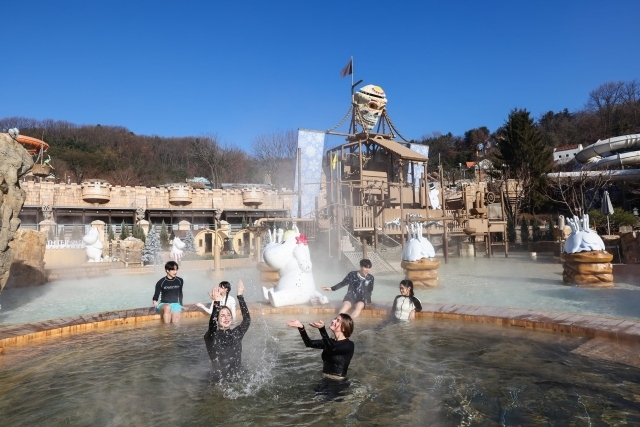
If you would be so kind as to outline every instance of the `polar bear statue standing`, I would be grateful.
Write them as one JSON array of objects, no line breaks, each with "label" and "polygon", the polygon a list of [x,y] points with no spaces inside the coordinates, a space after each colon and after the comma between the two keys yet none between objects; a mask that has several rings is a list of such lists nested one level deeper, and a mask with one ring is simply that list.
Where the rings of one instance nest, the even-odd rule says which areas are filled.
[{"label": "polar bear statue standing", "polygon": [[312,299],[317,297],[322,304],[328,303],[328,299],[316,290],[312,272],[312,265],[306,237],[295,227],[282,235],[281,241],[266,246],[263,255],[265,263],[278,271],[280,278],[276,286],[271,289],[263,288],[263,297],[275,307],[308,303]]},{"label": "polar bear statue standing", "polygon": [[83,238],[85,245],[86,254],[89,262],[100,262],[103,249],[103,244],[99,237],[99,232],[97,228],[92,227],[89,231]]}]

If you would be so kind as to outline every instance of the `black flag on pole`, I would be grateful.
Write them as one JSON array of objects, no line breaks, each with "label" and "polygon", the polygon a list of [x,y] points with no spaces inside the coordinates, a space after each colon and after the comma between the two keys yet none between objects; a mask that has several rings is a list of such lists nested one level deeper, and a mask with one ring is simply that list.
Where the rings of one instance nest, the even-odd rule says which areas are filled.
[{"label": "black flag on pole", "polygon": [[343,78],[353,73],[353,67],[352,58],[351,58],[346,66],[341,70],[340,75]]}]

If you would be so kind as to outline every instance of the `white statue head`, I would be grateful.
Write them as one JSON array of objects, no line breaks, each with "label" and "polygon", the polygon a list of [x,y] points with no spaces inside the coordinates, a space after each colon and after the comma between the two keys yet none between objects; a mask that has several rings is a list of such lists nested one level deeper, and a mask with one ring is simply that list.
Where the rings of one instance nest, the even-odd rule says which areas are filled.
[{"label": "white statue head", "polygon": [[385,94],[381,87],[373,85],[366,85],[359,90],[353,95],[354,101],[357,104],[358,114],[356,114],[356,121],[363,126],[364,129],[371,130],[375,127],[387,104],[387,99]]},{"label": "white statue head", "polygon": [[564,248],[564,252],[569,254],[587,251],[605,251],[605,246],[603,240],[596,232],[590,229],[589,224],[589,215],[585,213],[581,219],[575,216],[566,220],[572,231],[565,242]]},{"label": "white statue head", "polygon": [[184,248],[186,244],[178,237],[175,237],[173,241],[173,247],[177,249],[182,249]]},{"label": "white statue head", "polygon": [[83,238],[84,243],[87,245],[94,245],[99,239],[99,233],[97,229],[93,227],[89,230],[89,231]]}]

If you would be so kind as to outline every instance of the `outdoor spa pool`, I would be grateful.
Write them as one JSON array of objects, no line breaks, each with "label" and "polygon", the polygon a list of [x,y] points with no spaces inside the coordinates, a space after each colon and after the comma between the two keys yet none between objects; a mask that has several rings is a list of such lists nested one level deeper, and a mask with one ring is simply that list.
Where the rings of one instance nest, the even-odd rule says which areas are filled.
[{"label": "outdoor spa pool", "polygon": [[[207,317],[188,318],[175,327],[151,321],[138,328],[120,327],[74,335],[64,339],[47,339],[26,347],[14,347],[0,358],[0,412],[4,426],[64,425],[73,426],[284,426],[426,426],[589,426],[640,425],[640,369],[577,355],[571,352],[587,341],[583,338],[493,326],[426,319],[404,324],[385,324],[382,318],[358,318],[353,338],[357,348],[349,370],[349,386],[338,389],[322,385],[320,351],[305,348],[296,329],[284,326],[291,315],[256,315],[244,340],[243,362],[247,371],[240,381],[219,385],[210,380],[210,365],[202,338],[207,325]],[[314,320],[309,314],[299,318],[304,322]],[[318,332],[308,327],[313,339]]]}]

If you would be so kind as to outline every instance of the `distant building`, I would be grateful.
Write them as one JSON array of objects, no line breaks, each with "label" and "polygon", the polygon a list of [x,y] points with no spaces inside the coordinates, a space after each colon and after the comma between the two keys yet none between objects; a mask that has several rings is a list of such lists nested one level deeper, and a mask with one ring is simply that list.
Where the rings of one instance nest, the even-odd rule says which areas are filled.
[{"label": "distant building", "polygon": [[575,144],[554,148],[553,153],[553,159],[556,164],[564,164],[570,161],[574,158],[577,153],[583,150],[582,144]]}]

